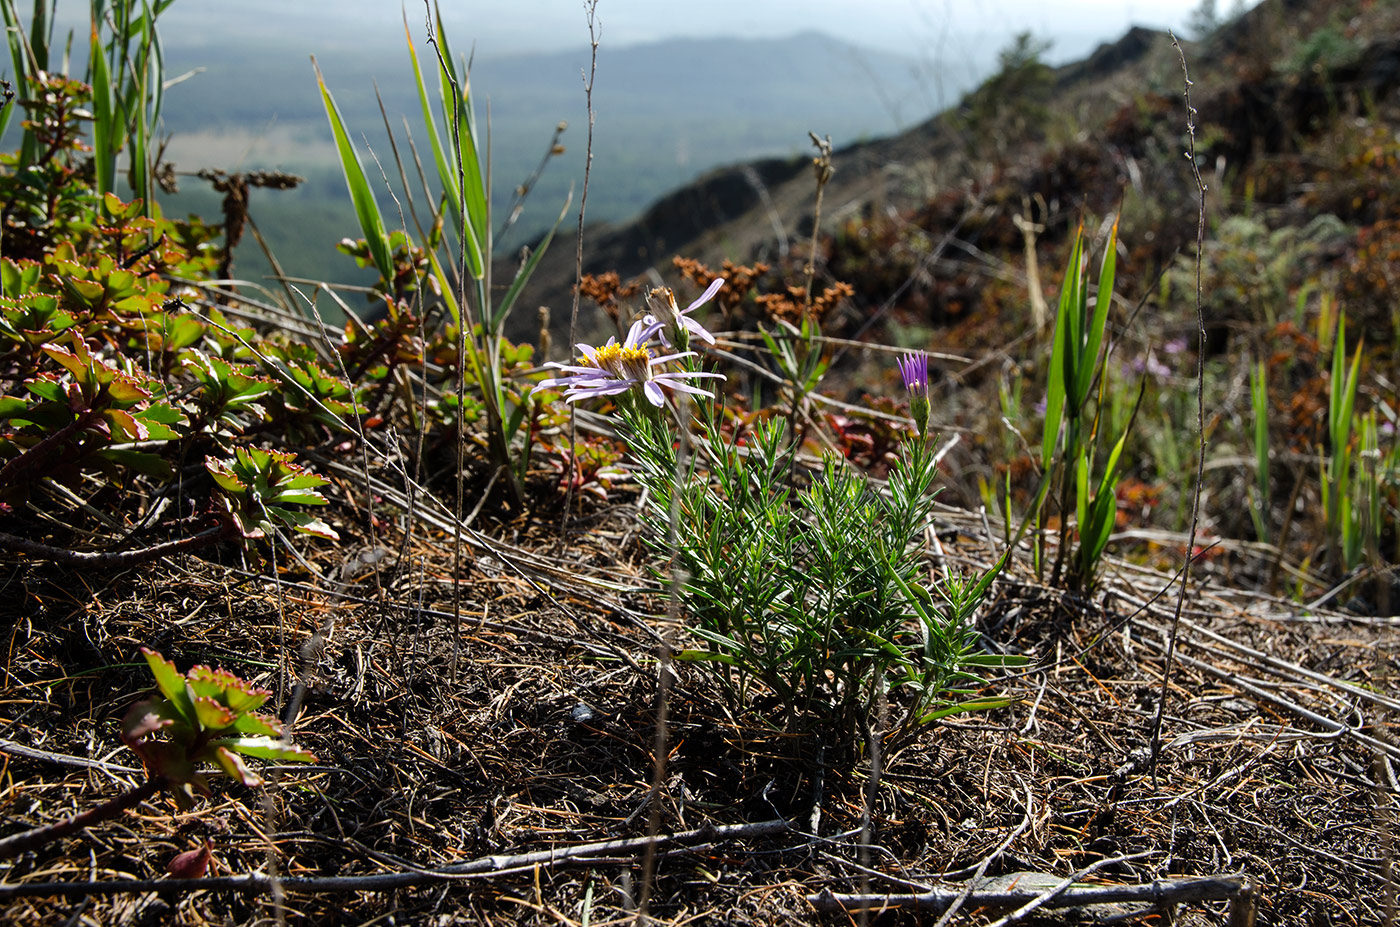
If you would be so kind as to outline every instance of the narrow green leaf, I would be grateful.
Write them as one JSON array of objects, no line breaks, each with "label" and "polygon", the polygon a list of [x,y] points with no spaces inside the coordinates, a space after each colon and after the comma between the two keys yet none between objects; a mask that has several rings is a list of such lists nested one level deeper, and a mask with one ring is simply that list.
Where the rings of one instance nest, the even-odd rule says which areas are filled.
[{"label": "narrow green leaf", "polygon": [[494,311],[488,329],[497,335],[503,326],[517,298],[551,243],[554,236],[570,208],[572,200],[572,185],[556,221],[518,271],[511,285]]},{"label": "narrow green leaf", "polygon": [[[456,221],[456,228],[460,231],[462,220],[460,188],[455,168],[449,165],[428,96],[419,59],[411,37],[405,12],[404,25],[405,38],[408,45],[423,119],[433,155],[435,165],[445,193],[445,198]],[[469,261],[474,253],[468,253]]]},{"label": "narrow green leaf", "polygon": [[1014,704],[1018,700],[1012,697],[987,697],[968,701],[944,707],[919,716],[919,722],[922,724],[963,713],[1001,708]]},{"label": "narrow green leaf", "polygon": [[[22,33],[13,0],[0,0],[0,14],[3,18],[12,66],[12,80],[17,95],[22,95],[28,91],[27,78],[28,70],[25,66],[25,60]],[[0,134],[3,134],[16,107],[12,103],[0,109]]]},{"label": "narrow green leaf", "polygon": [[1329,395],[1329,436],[1332,445],[1329,450],[1335,455],[1339,447],[1345,445],[1346,432],[1351,423],[1341,416],[1341,408],[1344,400],[1345,346],[1345,315],[1341,314],[1338,320],[1333,349]]},{"label": "narrow green leaf", "polygon": [[1082,365],[1076,370],[1075,392],[1080,403],[1087,397],[1094,375],[1101,367],[1099,355],[1106,329],[1108,313],[1111,307],[1116,270],[1117,222],[1116,218],[1105,247],[1099,279],[1094,314],[1089,324]]},{"label": "narrow green leaf", "polygon": [[344,125],[342,117],[313,55],[312,61],[323,102],[333,134],[347,185],[361,229],[364,234],[377,270],[386,282],[394,279],[393,259],[384,223],[368,180],[360,164],[357,153]]},{"label": "narrow green leaf", "polygon": [[477,279],[484,278],[484,262],[490,258],[490,207],[485,188],[484,175],[478,153],[473,102],[470,91],[470,72],[459,76],[439,11],[436,20],[436,37],[442,53],[438,71],[440,96],[448,131],[448,148],[452,155],[451,166],[460,169],[460,195],[465,208],[467,248],[470,274]]},{"label": "narrow green leaf", "polygon": [[99,195],[114,191],[116,153],[120,131],[117,124],[112,85],[105,55],[99,37],[98,24],[95,19],[91,25],[90,46],[90,60],[93,112],[93,152],[96,186]]},{"label": "narrow green leaf", "polygon": [[1058,446],[1066,399],[1066,370],[1069,363],[1071,319],[1075,298],[1073,283],[1080,245],[1076,238],[1066,274],[1057,311],[1052,343],[1052,351],[1046,386],[1046,409],[1042,445],[1042,469],[1048,471],[1054,459],[1054,452]]}]

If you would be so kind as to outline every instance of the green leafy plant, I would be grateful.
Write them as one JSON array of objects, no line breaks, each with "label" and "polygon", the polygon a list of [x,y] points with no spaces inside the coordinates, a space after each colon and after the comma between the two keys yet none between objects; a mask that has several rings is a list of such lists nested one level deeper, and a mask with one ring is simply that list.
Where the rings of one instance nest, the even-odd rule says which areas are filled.
[{"label": "green leafy plant", "polygon": [[[453,58],[439,14],[432,40],[437,50],[438,117],[434,113],[421,63],[406,24],[405,31],[423,119],[441,192],[428,191],[430,201],[441,199],[445,212],[435,212],[426,234],[419,226],[416,247],[426,260],[426,273],[446,306],[460,335],[454,366],[465,382],[474,385],[484,417],[485,443],[494,469],[505,476],[515,498],[521,501],[528,454],[529,393],[511,387],[504,372],[510,366],[503,354],[505,326],[523,288],[548,247],[570,204],[567,200],[550,230],[521,264],[512,282],[497,300],[491,283],[494,244],[489,176],[479,143],[477,118],[467,76]],[[389,232],[342,115],[318,67],[315,74],[364,241],[363,256],[380,272],[382,289],[396,299],[404,293],[407,280],[394,256],[395,241],[407,247],[407,232]],[[458,260],[438,255],[456,239]],[[454,405],[466,406],[465,397],[460,395]],[[446,131],[439,130],[438,115],[444,120]],[[451,218],[450,234],[442,234]]]},{"label": "green leafy plant", "polygon": [[[87,72],[82,83],[53,76],[50,45],[56,0],[35,0],[28,35],[23,30],[16,0],[0,0],[13,71],[22,97],[31,94],[45,106],[57,102],[54,97],[72,99],[85,90],[91,106],[87,114],[92,120],[92,171],[97,195],[116,191],[118,156],[125,151],[128,163],[127,180],[148,217],[153,213],[153,181],[156,153],[152,145],[161,116],[165,86],[164,57],[156,22],[175,0],[91,0]],[[53,176],[49,162],[57,149],[67,149],[66,140],[50,136],[45,120],[25,120],[20,150],[16,160],[16,176],[31,177],[47,187]],[[0,115],[0,132],[10,118],[8,111]]]},{"label": "green leafy plant", "polygon": [[[855,752],[874,735],[868,723],[876,700],[895,693],[900,715],[883,734],[897,740],[950,713],[1006,705],[1005,699],[977,695],[984,682],[977,668],[1004,663],[1003,658],[977,655],[970,616],[991,583],[992,571],[970,580],[952,576],[930,586],[923,578],[922,538],[930,523],[937,459],[924,432],[928,421],[927,366],[906,374],[921,435],[905,443],[884,492],[832,454],[804,489],[794,489],[789,480],[797,450],[782,419],[756,420],[741,446],[724,436],[721,422],[694,379],[715,376],[699,369],[690,351],[655,357],[646,344],[669,326],[649,315],[635,324],[624,342],[586,349],[583,361],[540,388],[567,387],[566,399],[613,396],[625,440],[648,499],[640,514],[664,579],[675,575],[683,611],[702,646],[681,651],[678,657],[707,671],[721,685],[733,711],[751,713],[759,703],[771,706],[775,730],[828,739],[838,748]],[[685,401],[671,413],[663,391],[702,398],[693,423]],[[673,320],[667,342],[677,346],[689,333]],[[682,454],[689,437],[690,427],[698,427],[697,454]]]},{"label": "green leafy plant", "polygon": [[794,441],[800,445],[798,422],[800,414],[810,395],[818,389],[832,361],[822,344],[820,322],[810,313],[803,313],[797,326],[783,318],[775,319],[778,331],[771,333],[760,325],[760,334],[772,360],[783,377],[789,433]]},{"label": "green leafy plant", "polygon": [[1364,473],[1364,464],[1356,457],[1352,444],[1355,406],[1363,344],[1358,342],[1348,367],[1346,356],[1346,318],[1343,312],[1338,318],[1333,346],[1328,394],[1328,452],[1321,460],[1321,498],[1328,541],[1334,566],[1340,571],[1352,569],[1360,563],[1364,536],[1362,527],[1370,501],[1356,497],[1358,488],[1365,492],[1370,486],[1356,486],[1358,466]]},{"label": "green leafy plant", "polygon": [[257,711],[272,693],[255,687],[226,671],[198,665],[182,675],[163,655],[144,647],[140,650],[154,677],[160,694],[132,705],[122,724],[122,740],[143,759],[149,776],[146,781],[99,806],[59,822],[0,839],[0,859],[12,858],[110,819],[163,791],[169,791],[182,811],[191,808],[196,794],[211,795],[208,782],[210,774],[223,774],[248,787],[259,787],[263,781],[245,762],[246,758],[284,762],[315,762],[314,755],[287,742],[280,721]]},{"label": "green leafy plant", "polygon": [[[1076,233],[1058,307],[1047,383],[1046,406],[1040,460],[1043,476],[1034,506],[1038,538],[1042,538],[1043,503],[1056,473],[1060,484],[1061,537],[1051,582],[1058,582],[1068,547],[1068,512],[1075,512],[1080,541],[1068,574],[1073,587],[1091,587],[1115,521],[1117,507],[1116,491],[1123,451],[1136,412],[1137,404],[1110,449],[1100,472],[1097,459],[1105,402],[1102,394],[1107,388],[1105,335],[1116,270],[1117,227],[1115,223],[1106,243],[1092,309],[1082,226]],[[1040,541],[1036,546],[1038,567],[1044,567]]]},{"label": "green leafy plant", "polygon": [[261,538],[281,524],[300,532],[334,540],[339,536],[329,525],[308,513],[286,507],[293,504],[325,505],[327,500],[317,489],[330,481],[295,464],[292,453],[249,447],[236,447],[232,459],[207,459],[204,465],[218,486],[217,497],[222,516],[230,520],[241,537],[248,539]]},{"label": "green leafy plant", "polygon": [[257,711],[272,694],[267,690],[257,688],[226,671],[198,665],[181,675],[173,663],[154,651],[141,648],[161,694],[133,705],[123,723],[123,741],[142,757],[153,777],[162,780],[184,808],[192,801],[195,792],[209,794],[206,767],[211,767],[250,788],[263,783],[244,761],[245,757],[284,762],[315,762],[315,756],[286,742],[280,721]]}]

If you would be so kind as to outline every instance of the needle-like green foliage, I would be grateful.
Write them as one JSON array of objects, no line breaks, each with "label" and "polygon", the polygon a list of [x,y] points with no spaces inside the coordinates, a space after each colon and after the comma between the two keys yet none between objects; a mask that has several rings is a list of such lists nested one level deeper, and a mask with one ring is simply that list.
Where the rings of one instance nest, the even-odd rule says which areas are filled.
[{"label": "needle-like green foliage", "polygon": [[725,692],[733,711],[750,711],[759,700],[774,705],[774,729],[826,738],[841,748],[857,749],[867,741],[873,704],[888,695],[897,709],[886,733],[897,740],[950,713],[1006,705],[1005,699],[978,694],[985,684],[977,668],[1015,661],[979,654],[970,615],[990,585],[987,576],[965,580],[954,575],[930,584],[922,544],[930,524],[937,463],[931,440],[911,435],[885,487],[879,487],[838,458],[828,457],[803,489],[789,484],[796,449],[781,418],[758,422],[742,447],[726,439],[708,402],[699,407],[697,453],[685,460],[678,456],[674,421],[665,413],[626,394],[622,403],[623,431],[648,497],[641,516],[659,563],[674,563],[686,619],[701,645],[680,652],[679,658],[709,671]]}]

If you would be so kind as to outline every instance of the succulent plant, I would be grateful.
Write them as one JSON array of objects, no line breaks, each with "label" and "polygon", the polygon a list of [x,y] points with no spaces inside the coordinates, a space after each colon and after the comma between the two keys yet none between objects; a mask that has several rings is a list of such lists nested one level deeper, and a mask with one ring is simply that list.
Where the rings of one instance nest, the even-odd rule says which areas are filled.
[{"label": "succulent plant", "polygon": [[195,791],[209,794],[206,776],[201,767],[216,766],[218,771],[248,786],[259,786],[263,780],[244,763],[244,757],[291,762],[314,762],[315,756],[288,743],[281,724],[274,718],[257,712],[272,693],[256,687],[225,670],[198,665],[182,675],[170,661],[151,649],[141,648],[161,694],[133,705],[123,723],[123,740],[143,758],[152,776],[163,780],[183,807],[191,803]]}]

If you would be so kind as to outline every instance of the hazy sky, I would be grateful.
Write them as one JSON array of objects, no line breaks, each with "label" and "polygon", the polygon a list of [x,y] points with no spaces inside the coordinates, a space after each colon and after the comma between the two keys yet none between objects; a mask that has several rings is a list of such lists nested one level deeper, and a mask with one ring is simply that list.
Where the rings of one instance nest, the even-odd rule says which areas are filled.
[{"label": "hazy sky", "polygon": [[[673,0],[598,0],[597,13],[604,45],[621,46],[680,36],[778,36],[815,28],[862,45],[893,50],[925,60],[945,60],[950,65],[989,60],[1019,31],[1028,30],[1055,42],[1048,58],[1056,62],[1083,56],[1100,42],[1115,39],[1133,24],[1183,29],[1200,0],[706,0],[684,3]],[[213,41],[241,32],[297,38],[312,46],[319,42],[391,43],[400,41],[401,4],[392,0],[178,0],[161,19],[172,27],[180,26]],[[450,31],[459,47],[475,40],[478,55],[560,49],[587,43],[583,0],[439,0]],[[424,18],[422,0],[408,0],[407,9],[415,31]]]}]

